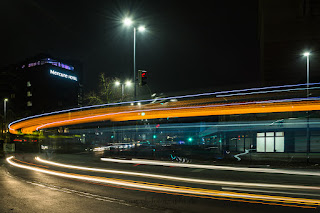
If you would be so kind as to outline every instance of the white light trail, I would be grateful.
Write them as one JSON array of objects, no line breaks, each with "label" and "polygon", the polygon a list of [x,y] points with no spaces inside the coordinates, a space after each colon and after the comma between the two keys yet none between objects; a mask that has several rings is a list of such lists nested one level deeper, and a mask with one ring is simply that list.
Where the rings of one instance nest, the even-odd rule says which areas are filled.
[{"label": "white light trail", "polygon": [[101,158],[101,161],[114,162],[119,163],[140,164],[151,165],[172,166],[176,167],[193,168],[197,168],[215,170],[228,170],[233,171],[250,172],[271,173],[281,174],[298,175],[319,176],[320,176],[320,172],[298,171],[290,170],[276,169],[254,168],[235,167],[227,166],[204,165],[194,164],[169,163],[167,162],[148,160],[125,160],[117,159],[105,158]]},{"label": "white light trail", "polygon": [[[164,179],[173,181],[177,181],[197,183],[201,184],[222,185],[244,186],[253,187],[257,187],[262,188],[260,187],[276,188],[299,189],[307,189],[320,190],[320,187],[307,186],[291,185],[275,184],[253,183],[238,182],[228,181],[217,181],[213,180],[197,179],[189,178],[155,174],[135,172],[131,172],[118,170],[114,170],[94,168],[77,166],[65,164],[58,163],[50,161],[44,160],[38,157],[34,158],[40,162],[56,166],[72,169],[76,169],[90,171],[118,174],[136,176],[159,179]],[[177,164],[172,164],[175,165]]]},{"label": "white light trail", "polygon": [[[313,208],[320,204],[320,200],[300,198],[285,197],[253,194],[240,193],[205,189],[161,184],[136,181],[134,181],[117,179],[77,174],[62,172],[34,167],[16,163],[11,160],[15,157],[11,156],[11,157],[6,158],[7,162],[12,165],[21,168],[44,173],[47,174],[63,177],[74,179],[103,183],[121,186],[126,187],[135,188],[145,190],[151,190],[156,193],[157,191],[161,193],[166,192],[171,193],[175,193],[193,196],[206,196],[213,199],[218,198],[227,199],[244,199],[249,201],[251,200],[263,202],[268,202],[263,204],[279,205],[277,204],[297,207],[308,208]],[[269,202],[276,202],[275,204]],[[241,202],[243,200],[237,200]]]}]

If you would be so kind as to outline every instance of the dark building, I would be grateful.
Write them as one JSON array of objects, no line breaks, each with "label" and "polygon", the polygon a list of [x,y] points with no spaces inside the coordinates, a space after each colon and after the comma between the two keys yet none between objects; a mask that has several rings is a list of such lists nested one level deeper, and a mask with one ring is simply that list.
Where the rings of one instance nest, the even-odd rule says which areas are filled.
[{"label": "dark building", "polygon": [[303,57],[303,52],[307,51],[311,51],[310,62],[310,82],[319,82],[320,78],[320,74],[318,70],[320,67],[320,27],[320,0],[260,0],[259,17],[260,28],[259,29],[261,53],[261,67],[262,79],[265,85],[275,85],[288,84],[305,83],[307,78],[306,75],[306,57]]},{"label": "dark building", "polygon": [[7,81],[2,82],[1,85],[11,85],[10,90],[9,87],[6,95],[9,99],[10,107],[15,114],[15,119],[21,117],[32,115],[80,106],[82,105],[82,68],[81,63],[73,61],[69,61],[52,58],[51,56],[42,54],[24,61],[4,71],[7,76],[15,76],[10,80],[6,77]]}]

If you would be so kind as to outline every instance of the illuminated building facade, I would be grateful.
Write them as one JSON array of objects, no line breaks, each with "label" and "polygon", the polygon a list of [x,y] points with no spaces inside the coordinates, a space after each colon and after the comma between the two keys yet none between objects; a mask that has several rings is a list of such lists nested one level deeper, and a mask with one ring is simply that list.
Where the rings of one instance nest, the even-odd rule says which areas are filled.
[{"label": "illuminated building facade", "polygon": [[14,99],[15,111],[19,112],[20,111],[30,115],[53,111],[67,108],[81,106],[82,102],[82,86],[81,82],[82,78],[81,76],[82,72],[81,64],[74,62],[67,62],[55,59],[47,55],[41,55],[27,60],[16,66],[16,70],[15,70],[17,78],[15,84],[18,89]]}]

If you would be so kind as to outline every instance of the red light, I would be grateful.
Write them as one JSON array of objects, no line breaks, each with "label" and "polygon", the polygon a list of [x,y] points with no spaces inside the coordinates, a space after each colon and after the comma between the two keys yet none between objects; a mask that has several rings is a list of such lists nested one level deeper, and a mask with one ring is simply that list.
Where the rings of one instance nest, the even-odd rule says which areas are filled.
[{"label": "red light", "polygon": [[142,73],[141,76],[144,77],[145,77],[146,73]]}]

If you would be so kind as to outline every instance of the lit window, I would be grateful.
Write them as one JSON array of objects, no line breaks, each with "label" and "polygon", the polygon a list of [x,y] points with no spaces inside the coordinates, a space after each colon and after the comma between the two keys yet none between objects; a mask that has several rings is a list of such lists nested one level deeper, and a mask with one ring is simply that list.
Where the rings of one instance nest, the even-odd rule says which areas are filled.
[{"label": "lit window", "polygon": [[31,82],[29,80],[27,83],[27,87],[30,87],[31,86]]},{"label": "lit window", "polygon": [[31,107],[32,106],[32,102],[30,101],[28,101],[27,104],[28,107]]},{"label": "lit window", "polygon": [[29,97],[33,96],[32,95],[32,94],[29,90],[27,93],[28,98]]},{"label": "lit window", "polygon": [[262,133],[257,133],[257,152],[284,152],[284,132],[266,132],[266,134]]}]

